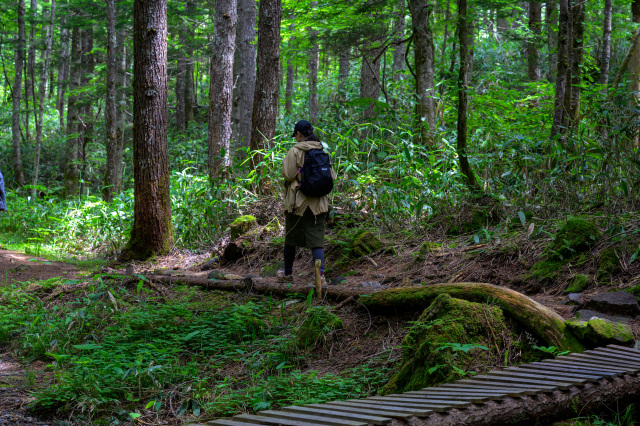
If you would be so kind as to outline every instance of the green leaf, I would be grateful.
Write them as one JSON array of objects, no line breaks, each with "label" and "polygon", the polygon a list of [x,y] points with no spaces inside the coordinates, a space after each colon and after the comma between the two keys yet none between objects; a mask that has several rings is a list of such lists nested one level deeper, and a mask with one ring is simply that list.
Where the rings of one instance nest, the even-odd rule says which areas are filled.
[{"label": "green leaf", "polygon": [[153,400],[151,401],[145,406],[145,410],[148,409],[155,404],[156,401]]},{"label": "green leaf", "polygon": [[526,217],[524,212],[522,211],[518,211],[518,215],[521,222],[523,226],[525,225],[526,221]]},{"label": "green leaf", "polygon": [[82,350],[86,350],[101,349],[103,345],[99,344],[93,344],[89,343],[91,344],[84,344],[76,345],[72,345],[74,348]]},{"label": "green leaf", "polygon": [[140,415],[142,414],[136,413],[129,413],[129,415],[132,419],[136,419],[142,416]]},{"label": "green leaf", "polygon": [[634,252],[630,258],[629,263],[629,264],[633,263],[638,257],[638,256],[640,252],[640,247],[635,253]]}]

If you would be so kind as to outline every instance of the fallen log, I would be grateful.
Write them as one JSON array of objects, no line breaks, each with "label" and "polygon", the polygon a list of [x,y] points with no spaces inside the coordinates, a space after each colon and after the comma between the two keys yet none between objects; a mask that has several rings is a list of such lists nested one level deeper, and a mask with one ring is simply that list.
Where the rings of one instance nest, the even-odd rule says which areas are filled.
[{"label": "fallen log", "polygon": [[427,308],[438,295],[446,293],[453,297],[473,302],[494,304],[499,306],[507,316],[515,320],[519,325],[532,334],[540,338],[548,345],[575,352],[582,352],[585,348],[567,328],[562,317],[552,310],[547,308],[530,298],[516,291],[507,288],[485,283],[446,283],[425,286],[397,288],[379,291],[368,295],[360,296],[358,301],[371,311],[388,311],[405,312],[409,310],[421,311]]},{"label": "fallen log", "polygon": [[472,406],[463,410],[454,409],[446,413],[434,413],[425,419],[413,417],[405,421],[393,420],[392,425],[432,426],[475,425],[475,426],[552,424],[561,420],[603,412],[621,411],[627,406],[640,400],[640,377],[636,375],[625,375],[611,380],[604,379],[597,383],[588,383],[580,387],[573,386],[568,391],[557,391],[553,392],[489,402]]}]

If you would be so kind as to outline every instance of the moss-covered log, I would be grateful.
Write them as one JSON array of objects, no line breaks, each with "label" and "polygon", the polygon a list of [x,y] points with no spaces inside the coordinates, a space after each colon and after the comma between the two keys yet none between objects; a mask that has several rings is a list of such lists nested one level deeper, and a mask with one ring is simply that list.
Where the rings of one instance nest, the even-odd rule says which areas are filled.
[{"label": "moss-covered log", "polygon": [[417,310],[423,310],[430,305],[437,296],[445,293],[455,298],[474,302],[495,304],[499,306],[505,314],[514,320],[523,328],[544,341],[546,345],[555,346],[563,350],[578,352],[585,350],[583,346],[566,326],[562,317],[553,311],[536,302],[530,298],[516,291],[487,283],[455,283],[451,284],[438,284],[426,286],[390,289],[359,297],[359,302],[371,310],[394,310],[398,311]]}]

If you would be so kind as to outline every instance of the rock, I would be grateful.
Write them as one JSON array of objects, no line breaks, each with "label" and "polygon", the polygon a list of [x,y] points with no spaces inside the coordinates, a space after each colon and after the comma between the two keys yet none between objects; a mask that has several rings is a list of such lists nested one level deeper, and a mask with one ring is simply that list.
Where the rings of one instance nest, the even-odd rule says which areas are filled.
[{"label": "rock", "polygon": [[573,279],[571,283],[567,289],[565,289],[565,294],[572,293],[579,293],[583,291],[589,284],[589,280],[587,276],[583,274],[577,274]]},{"label": "rock", "polygon": [[215,257],[201,265],[200,269],[201,271],[205,271],[213,269],[217,263],[218,263],[219,259],[218,257]]},{"label": "rock", "polygon": [[608,314],[634,317],[640,314],[640,306],[638,303],[638,299],[633,295],[625,291],[618,291],[614,292],[603,292],[589,298],[584,304],[585,309],[591,309]]},{"label": "rock", "polygon": [[601,239],[602,235],[596,225],[584,219],[578,218],[572,218],[567,220],[556,234],[553,244],[548,249],[550,259],[555,260],[566,260],[572,258],[581,253],[585,252]]},{"label": "rock", "polygon": [[380,250],[383,246],[382,242],[372,233],[368,231],[363,231],[356,236],[351,245],[351,252],[353,257],[358,258],[363,256],[368,255],[375,251]]},{"label": "rock", "polygon": [[578,306],[582,304],[582,297],[580,293],[570,293],[567,298],[569,303],[570,304],[574,305],[578,305]]},{"label": "rock", "polygon": [[622,270],[620,264],[618,257],[613,247],[610,247],[602,251],[599,259],[597,277],[598,281],[602,282],[606,282],[610,281],[612,276],[618,273]]},{"label": "rock", "polygon": [[232,241],[245,234],[255,226],[257,225],[256,217],[249,215],[245,215],[237,218],[230,224],[231,238]]},{"label": "rock", "polygon": [[296,346],[301,349],[307,349],[316,346],[321,338],[334,330],[342,328],[343,324],[341,319],[330,311],[327,307],[321,306],[308,308],[306,312],[306,317],[299,329],[296,338]]},{"label": "rock", "polygon": [[620,323],[612,322],[606,319],[593,317],[587,321],[573,321],[571,320],[566,322],[568,328],[572,330],[574,334],[588,346],[594,347],[604,346],[608,344],[626,344],[634,341],[634,336],[629,325]]},{"label": "rock", "polygon": [[260,276],[263,277],[276,277],[277,271],[280,270],[284,270],[284,262],[280,261],[282,262],[275,262],[266,266],[263,267],[260,272]]},{"label": "rock", "polygon": [[379,289],[385,289],[386,287],[377,282],[362,282],[358,285],[361,287]]},{"label": "rock", "polygon": [[338,285],[346,283],[346,277],[342,276],[339,276],[331,280],[329,285]]},{"label": "rock", "polygon": [[210,279],[224,280],[225,278],[225,274],[222,272],[217,270],[213,270],[208,273],[207,278]]}]

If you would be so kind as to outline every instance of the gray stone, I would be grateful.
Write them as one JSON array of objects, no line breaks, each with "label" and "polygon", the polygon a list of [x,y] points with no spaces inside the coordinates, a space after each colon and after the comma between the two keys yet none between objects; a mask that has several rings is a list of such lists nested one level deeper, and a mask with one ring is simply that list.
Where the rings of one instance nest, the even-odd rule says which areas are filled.
[{"label": "gray stone", "polygon": [[638,303],[638,299],[633,295],[625,291],[617,291],[615,292],[603,292],[589,298],[584,305],[585,308],[608,314],[634,317],[640,314],[640,306]]},{"label": "gray stone", "polygon": [[339,276],[331,280],[329,285],[338,285],[342,284],[346,282],[346,277],[342,276]]},{"label": "gray stone", "polygon": [[377,282],[362,282],[358,285],[361,287],[379,289],[383,289],[387,287],[385,286],[384,286]]},{"label": "gray stone", "polygon": [[582,297],[580,293],[570,293],[567,298],[569,304],[576,305],[581,305],[582,303]]},{"label": "gray stone", "polygon": [[210,279],[225,280],[225,274],[222,272],[217,270],[213,270],[208,273],[207,278]]},{"label": "gray stone", "polygon": [[205,271],[214,269],[216,263],[217,264],[219,260],[219,258],[217,257],[215,257],[201,265],[200,269],[201,271]]},{"label": "gray stone", "polygon": [[275,262],[271,264],[265,266],[261,269],[260,276],[263,277],[276,277],[277,271],[280,270],[284,270],[284,262],[280,261],[282,262]]}]

